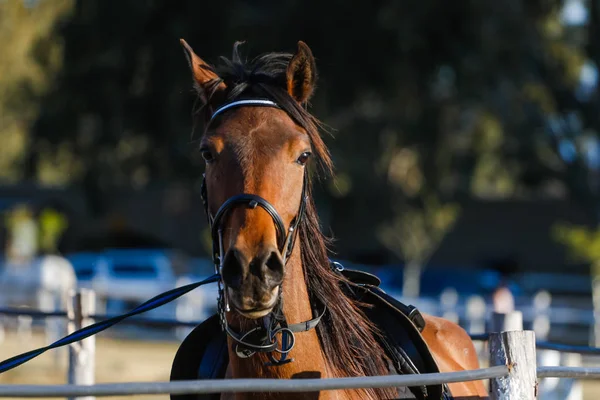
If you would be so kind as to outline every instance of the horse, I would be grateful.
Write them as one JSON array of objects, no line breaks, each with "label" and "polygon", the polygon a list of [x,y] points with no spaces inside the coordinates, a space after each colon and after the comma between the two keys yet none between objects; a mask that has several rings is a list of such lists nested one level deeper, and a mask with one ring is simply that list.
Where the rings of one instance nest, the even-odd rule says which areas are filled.
[{"label": "horse", "polygon": [[[202,196],[213,240],[212,254],[216,272],[220,273],[218,313],[206,328],[194,336],[193,331],[179,348],[172,367],[171,380],[197,379],[199,367],[195,354],[207,351],[208,335],[220,330],[226,333],[226,353],[215,358],[228,360],[219,378],[319,378],[385,375],[390,373],[389,354],[381,343],[381,331],[366,314],[360,299],[350,295],[346,288],[353,283],[333,267],[328,257],[331,241],[322,232],[310,186],[315,172],[332,173],[332,160],[320,133],[323,124],[308,112],[308,104],[316,87],[317,75],[316,62],[311,50],[304,42],[298,41],[296,53],[267,53],[248,61],[241,60],[239,41],[234,44],[232,58],[222,57],[220,65],[210,65],[198,56],[187,42],[180,39],[192,76],[193,89],[197,97],[194,114],[203,126],[203,133],[199,141],[199,152],[205,163]],[[458,324],[430,315],[423,315],[425,326],[421,335],[441,372],[477,369],[479,365],[475,348],[468,334]],[[224,394],[211,398],[260,399],[386,399],[399,397],[399,388],[368,388],[297,393],[250,393]],[[488,398],[482,381],[446,384],[452,398]]]}]

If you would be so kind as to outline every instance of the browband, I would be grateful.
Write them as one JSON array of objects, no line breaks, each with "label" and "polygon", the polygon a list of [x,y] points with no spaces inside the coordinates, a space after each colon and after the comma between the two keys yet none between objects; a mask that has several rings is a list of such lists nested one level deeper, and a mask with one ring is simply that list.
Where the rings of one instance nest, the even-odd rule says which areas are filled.
[{"label": "browband", "polygon": [[213,121],[218,115],[229,109],[242,106],[266,106],[271,107],[280,108],[276,103],[270,100],[264,99],[247,99],[245,100],[239,100],[228,103],[218,108],[212,115],[209,121],[209,123]]}]

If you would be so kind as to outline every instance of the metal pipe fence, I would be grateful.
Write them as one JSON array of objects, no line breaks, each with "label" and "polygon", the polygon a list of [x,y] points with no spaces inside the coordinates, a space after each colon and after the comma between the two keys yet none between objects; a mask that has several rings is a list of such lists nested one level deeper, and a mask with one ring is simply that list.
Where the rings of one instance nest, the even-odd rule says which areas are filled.
[{"label": "metal pipe fence", "polygon": [[537,374],[538,378],[563,378],[586,379],[600,379],[600,367],[577,367],[555,366],[543,366],[537,368]]},{"label": "metal pipe fence", "polygon": [[[202,321],[184,321],[175,319],[161,318],[148,318],[135,316],[130,319],[124,320],[119,323],[121,325],[147,325],[159,327],[195,327]],[[13,308],[0,308],[0,315],[15,316],[28,316],[41,319],[57,317],[62,317],[67,318],[67,311],[62,311],[46,312],[25,308],[11,307]],[[96,321],[101,321],[110,319],[115,317],[118,315],[94,314],[88,317]]]},{"label": "metal pipe fence", "polygon": [[[539,350],[552,350],[561,352],[582,354],[583,355],[600,355],[600,348],[594,347],[567,344],[550,342],[541,340],[536,340],[536,348]],[[470,334],[471,340],[476,341],[487,341],[489,337],[489,333],[485,333],[483,334]]]},{"label": "metal pipe fence", "polygon": [[[495,366],[476,370],[444,373],[409,375],[393,375],[347,378],[303,379],[242,379],[220,380],[194,380],[167,382],[142,382],[112,383],[89,385],[0,385],[0,397],[12,397],[35,398],[92,396],[98,397],[136,395],[233,393],[234,392],[297,392],[368,388],[383,388],[428,385],[508,377],[509,370],[508,366]],[[600,379],[600,368],[568,367],[537,367],[537,378],[555,378]]]},{"label": "metal pipe fence", "polygon": [[[144,394],[196,394],[246,392],[313,392],[327,390],[416,386],[490,379],[490,400],[511,399],[517,393],[526,395],[518,398],[529,399],[536,398],[538,380],[546,378],[591,379],[600,379],[600,368],[583,367],[545,366],[535,367],[536,350],[553,350],[561,352],[600,355],[600,349],[582,346],[573,346],[542,341],[535,342],[533,331],[523,331],[521,326],[508,328],[507,323],[513,320],[505,317],[498,322],[504,325],[492,328],[498,333],[471,335],[472,340],[490,341],[490,367],[476,370],[430,374],[394,375],[363,377],[308,379],[234,379],[161,382],[142,382],[86,384],[49,385],[0,385],[0,397],[19,397],[24,398],[39,397],[71,397],[92,396],[99,397],[108,396]],[[70,320],[76,319],[61,311],[49,312],[19,308],[0,308],[0,314],[9,315],[24,315],[41,318],[54,317],[66,317]],[[198,322],[138,317],[122,323],[139,324],[157,324],[170,327],[196,326]],[[90,320],[109,320],[112,316],[87,314]],[[522,319],[517,318],[518,322],[522,323]]]},{"label": "metal pipe fence", "polygon": [[[175,319],[161,318],[147,318],[134,316],[130,319],[121,321],[118,325],[149,326],[168,328],[185,327],[194,328],[202,321],[184,321]],[[540,350],[553,350],[561,352],[577,353],[584,355],[600,355],[600,348],[551,342],[540,340],[536,340],[536,348]],[[66,311],[43,312],[31,309],[14,307],[12,308],[0,308],[0,315],[15,316],[29,316],[33,318],[68,317]],[[96,321],[102,321],[116,317],[116,315],[94,314],[88,317]],[[489,333],[482,333],[480,334],[470,334],[470,338],[474,341],[487,341],[489,337]]]},{"label": "metal pipe fence", "polygon": [[297,392],[368,388],[383,388],[428,385],[496,378],[508,375],[508,366],[496,366],[479,370],[429,374],[409,375],[393,375],[347,378],[301,379],[241,379],[219,380],[196,380],[165,382],[140,382],[101,384],[87,386],[77,385],[0,385],[0,397],[55,397],[78,396],[109,396],[143,394],[198,394],[244,392]]}]

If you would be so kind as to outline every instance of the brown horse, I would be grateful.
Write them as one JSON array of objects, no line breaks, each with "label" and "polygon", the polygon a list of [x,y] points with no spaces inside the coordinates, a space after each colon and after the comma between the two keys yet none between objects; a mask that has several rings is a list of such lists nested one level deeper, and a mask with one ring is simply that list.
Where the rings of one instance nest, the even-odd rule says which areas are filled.
[{"label": "brown horse", "polygon": [[[326,147],[319,134],[320,123],[305,110],[315,87],[316,77],[315,61],[309,46],[299,41],[296,54],[270,53],[249,62],[243,62],[235,44],[232,59],[222,58],[222,66],[208,66],[182,39],[200,104],[197,113],[206,127],[199,148],[206,163],[204,196],[213,234],[215,260],[222,279],[220,304],[224,317],[220,324],[228,333],[229,362],[226,376],[233,378],[275,378],[352,377],[390,374],[386,354],[377,341],[378,331],[361,310],[358,303],[343,291],[340,282],[343,278],[330,267],[326,237],[322,234],[312,197],[308,169],[315,161],[326,173],[331,171],[332,163]],[[467,333],[456,324],[431,316],[425,316],[426,327],[422,334],[441,371],[456,371],[480,368],[474,347]],[[354,389],[314,393],[249,393],[221,396],[239,399],[254,398],[368,399],[397,398],[398,391],[390,389]],[[448,384],[453,397],[487,397],[483,382]],[[264,344],[251,335],[260,331],[278,342],[286,355],[260,349]],[[239,351],[239,344],[248,344],[247,352]]]}]

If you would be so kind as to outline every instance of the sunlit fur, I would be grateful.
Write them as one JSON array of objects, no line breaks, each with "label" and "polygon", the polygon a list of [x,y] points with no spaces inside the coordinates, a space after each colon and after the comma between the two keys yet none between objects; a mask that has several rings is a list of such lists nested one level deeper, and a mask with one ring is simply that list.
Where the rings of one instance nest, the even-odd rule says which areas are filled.
[{"label": "sunlit fur", "polygon": [[[326,304],[329,310],[317,328],[317,333],[325,354],[331,355],[328,360],[333,366],[339,376],[362,376],[389,374],[385,358],[385,354],[375,339],[376,329],[358,308],[357,304],[345,295],[340,288],[340,276],[331,271],[327,251],[328,239],[321,231],[315,206],[308,186],[309,197],[305,216],[300,225],[299,236],[302,261],[310,297],[322,304]],[[313,152],[323,172],[330,173],[333,166],[328,151],[318,131],[319,121],[305,110],[299,103],[292,99],[285,89],[285,71],[292,54],[272,53],[261,56],[249,63],[242,63],[236,43],[231,61],[222,57],[222,64],[214,69],[219,78],[205,87],[209,98],[222,80],[227,87],[226,101],[242,98],[268,98],[275,102],[299,125],[304,128],[310,138]],[[203,122],[207,122],[212,112],[219,104],[210,102],[198,112]],[[392,398],[395,392],[388,389],[369,389],[369,396]]]},{"label": "sunlit fur", "polygon": [[[311,193],[309,184],[306,214],[299,228],[299,242],[303,272],[311,302],[328,305],[328,311],[317,329],[318,340],[329,364],[326,369],[331,376],[364,376],[388,374],[387,359],[376,339],[377,329],[363,316],[358,304],[344,294],[340,288],[340,277],[330,269],[328,255],[329,239],[323,235]],[[218,107],[226,102],[242,98],[267,98],[277,103],[309,136],[314,154],[322,172],[331,173],[332,163],[327,149],[319,134],[320,122],[286,92],[286,69],[293,55],[281,53],[272,53],[261,56],[249,62],[244,62],[239,53],[239,43],[235,43],[231,60],[223,57],[217,67],[201,66],[215,72],[217,78],[194,87],[198,92],[199,106],[195,111],[199,123],[206,127],[212,113]],[[456,371],[479,368],[473,344],[464,330],[457,325],[436,317],[424,315],[427,325],[423,335],[442,371]],[[462,398],[485,398],[487,394],[482,382],[450,383],[453,395]],[[368,399],[385,399],[397,397],[395,391],[387,389],[367,389],[346,392],[347,398]],[[260,358],[253,358],[251,362],[259,369]],[[269,395],[254,394],[261,398]]]}]

